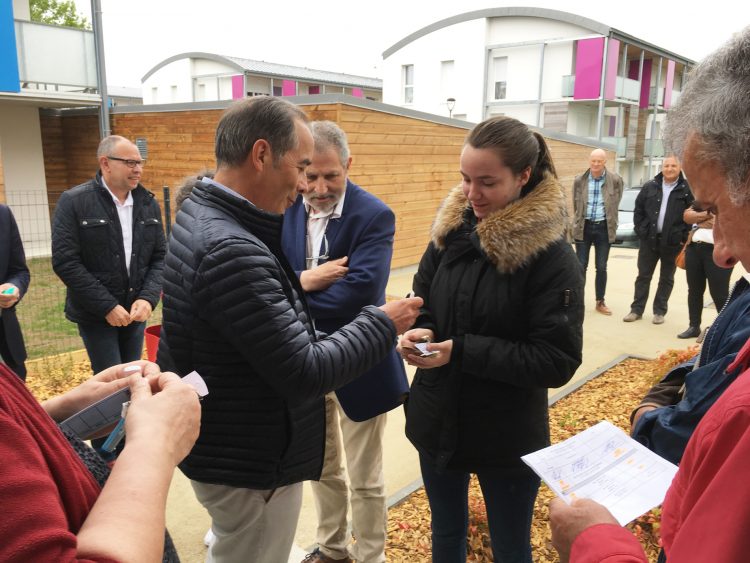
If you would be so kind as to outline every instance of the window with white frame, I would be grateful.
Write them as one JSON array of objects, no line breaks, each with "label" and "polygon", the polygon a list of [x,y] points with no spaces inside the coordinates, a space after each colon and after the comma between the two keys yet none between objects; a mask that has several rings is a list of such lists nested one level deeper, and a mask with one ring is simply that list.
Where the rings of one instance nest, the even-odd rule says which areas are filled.
[{"label": "window with white frame", "polygon": [[408,65],[402,65],[402,72],[403,96],[403,103],[410,104],[414,102],[414,67],[413,63]]},{"label": "window with white frame", "polygon": [[507,76],[508,57],[493,57],[493,64],[494,100],[499,100],[506,99],[507,89]]}]

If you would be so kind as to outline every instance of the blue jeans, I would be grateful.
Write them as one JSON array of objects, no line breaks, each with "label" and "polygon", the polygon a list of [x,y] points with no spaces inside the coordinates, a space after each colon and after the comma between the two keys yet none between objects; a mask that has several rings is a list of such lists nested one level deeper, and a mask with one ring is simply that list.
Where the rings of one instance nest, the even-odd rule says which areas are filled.
[{"label": "blue jeans", "polygon": [[575,243],[577,255],[585,274],[589,260],[590,249],[593,244],[595,252],[595,266],[596,270],[595,281],[595,293],[597,302],[604,299],[607,281],[607,264],[610,245],[607,224],[606,220],[595,223],[585,220],[583,240],[576,240]]},{"label": "blue jeans", "polygon": [[143,352],[145,322],[135,322],[125,327],[114,327],[106,323],[78,323],[78,330],[88,354],[94,374],[114,365],[141,359]]},{"label": "blue jeans", "polygon": [[[504,476],[491,471],[477,473],[485,503],[492,547],[495,561],[506,563],[531,563],[530,531],[534,505],[540,483],[537,476]],[[447,470],[438,474],[429,461],[420,456],[421,471],[432,515],[432,563],[462,563],[466,561],[467,553],[468,507],[468,488],[470,475],[464,472]]]}]

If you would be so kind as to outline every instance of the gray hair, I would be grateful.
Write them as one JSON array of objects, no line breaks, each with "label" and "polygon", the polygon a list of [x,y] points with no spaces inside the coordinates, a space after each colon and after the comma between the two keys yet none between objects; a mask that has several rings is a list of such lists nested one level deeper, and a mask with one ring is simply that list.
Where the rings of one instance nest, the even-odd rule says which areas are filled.
[{"label": "gray hair", "polygon": [[182,181],[181,185],[177,188],[176,194],[174,199],[175,213],[180,210],[184,202],[190,195],[196,184],[204,178],[208,178],[213,179],[215,174],[213,170],[205,169],[200,171],[197,175],[185,177]]},{"label": "gray hair", "polygon": [[331,121],[315,121],[310,124],[314,140],[314,147],[316,152],[322,152],[331,148],[335,149],[338,154],[342,166],[346,167],[350,154],[347,138],[345,132],[335,123]]},{"label": "gray hair", "polygon": [[215,146],[215,154],[218,166],[238,167],[243,163],[257,141],[263,139],[270,144],[275,164],[287,152],[296,147],[298,142],[295,127],[297,121],[308,122],[307,116],[300,108],[278,97],[266,96],[259,96],[236,101],[226,110],[221,118],[216,131]]},{"label": "gray hair", "polygon": [[750,202],[750,102],[750,27],[746,27],[725,45],[702,61],[690,74],[686,85],[676,106],[669,112],[664,136],[666,147],[682,160],[687,145],[694,141],[696,149],[695,157],[701,161],[716,162],[726,177],[729,197],[733,204],[740,205]]},{"label": "gray hair", "polygon": [[131,143],[127,138],[117,135],[110,135],[101,140],[97,150],[97,158],[104,156],[109,156],[115,150],[116,146],[123,142]]}]

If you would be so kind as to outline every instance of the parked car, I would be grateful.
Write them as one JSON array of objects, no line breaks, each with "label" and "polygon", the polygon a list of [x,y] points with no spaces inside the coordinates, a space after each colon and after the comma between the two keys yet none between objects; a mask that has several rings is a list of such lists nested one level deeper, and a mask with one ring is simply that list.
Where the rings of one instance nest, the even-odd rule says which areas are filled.
[{"label": "parked car", "polygon": [[616,239],[614,244],[622,247],[639,248],[639,240],[634,228],[634,209],[636,199],[641,189],[640,185],[639,187],[632,187],[624,190],[618,209],[618,227],[616,233]]}]

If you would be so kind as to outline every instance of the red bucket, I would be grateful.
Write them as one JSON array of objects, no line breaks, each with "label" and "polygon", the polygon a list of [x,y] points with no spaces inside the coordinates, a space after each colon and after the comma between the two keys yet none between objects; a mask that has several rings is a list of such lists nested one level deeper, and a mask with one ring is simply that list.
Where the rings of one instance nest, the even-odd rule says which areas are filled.
[{"label": "red bucket", "polygon": [[159,344],[161,329],[161,325],[155,325],[145,328],[145,342],[148,360],[152,362],[156,361],[157,352]]}]

